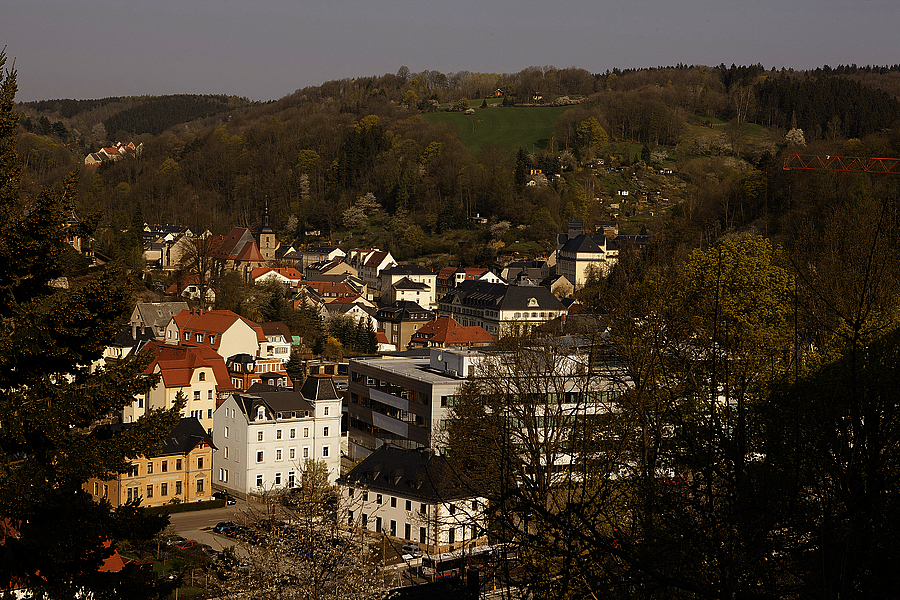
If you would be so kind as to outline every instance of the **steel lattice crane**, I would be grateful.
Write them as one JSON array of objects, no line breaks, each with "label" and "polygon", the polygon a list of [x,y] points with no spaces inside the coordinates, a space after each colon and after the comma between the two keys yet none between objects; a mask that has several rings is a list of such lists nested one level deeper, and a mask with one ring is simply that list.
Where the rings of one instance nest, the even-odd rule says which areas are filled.
[{"label": "steel lattice crane", "polygon": [[782,169],[787,170],[800,169],[839,172],[856,172],[890,174],[900,174],[900,158],[879,158],[844,156],[789,154],[786,159]]}]

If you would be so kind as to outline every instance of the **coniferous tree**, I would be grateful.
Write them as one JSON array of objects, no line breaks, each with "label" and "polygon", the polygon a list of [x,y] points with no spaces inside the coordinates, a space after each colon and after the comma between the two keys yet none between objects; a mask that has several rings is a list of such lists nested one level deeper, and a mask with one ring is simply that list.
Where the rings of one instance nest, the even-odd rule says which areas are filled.
[{"label": "coniferous tree", "polygon": [[17,116],[13,109],[16,89],[16,71],[2,71],[6,55],[0,51],[0,520],[6,523],[0,538],[5,557],[0,563],[0,586],[19,581],[36,595],[50,598],[113,597],[127,588],[145,597],[159,597],[167,591],[135,568],[117,573],[99,573],[98,567],[122,539],[154,534],[143,527],[123,527],[123,519],[141,519],[141,510],[113,512],[107,500],[96,501],[81,488],[91,477],[108,478],[127,470],[130,458],[148,454],[177,422],[180,407],[149,415],[127,430],[100,437],[91,432],[98,421],[113,415],[156,382],[155,378],[140,375],[146,365],[138,359],[92,368],[123,322],[132,302],[132,293],[121,270],[109,267],[68,281],[68,288],[52,283],[67,275],[62,258],[67,250],[66,223],[73,209],[77,181],[73,175],[61,186],[43,191],[28,207],[21,204],[19,191],[20,163],[16,153]]}]

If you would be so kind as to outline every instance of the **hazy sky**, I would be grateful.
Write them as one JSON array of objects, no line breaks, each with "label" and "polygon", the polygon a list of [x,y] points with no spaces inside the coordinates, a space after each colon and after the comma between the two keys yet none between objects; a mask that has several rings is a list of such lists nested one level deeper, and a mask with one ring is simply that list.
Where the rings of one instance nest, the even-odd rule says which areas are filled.
[{"label": "hazy sky", "polygon": [[762,64],[767,67],[812,68],[826,64],[900,64],[900,2],[894,0],[630,0],[619,2],[572,0],[383,0],[311,2],[280,0],[4,0],[0,9],[0,47],[7,46],[8,68],[15,57],[19,86],[18,100],[196,93],[225,93],[261,100],[278,99],[298,89],[334,79],[395,73],[404,64],[412,71],[516,72],[531,65],[576,66],[596,73],[612,69],[678,64]]}]

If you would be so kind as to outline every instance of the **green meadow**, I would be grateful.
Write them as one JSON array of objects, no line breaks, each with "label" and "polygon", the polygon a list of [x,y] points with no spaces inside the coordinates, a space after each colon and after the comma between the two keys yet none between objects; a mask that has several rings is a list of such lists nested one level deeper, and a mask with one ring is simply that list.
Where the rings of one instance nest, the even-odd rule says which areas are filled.
[{"label": "green meadow", "polygon": [[558,116],[569,107],[510,107],[502,108],[475,109],[475,115],[467,115],[461,112],[442,112],[425,114],[424,117],[429,124],[449,123],[455,127],[461,140],[472,153],[477,153],[483,144],[492,143],[509,148],[511,153],[516,152],[519,147],[524,146],[531,152],[538,152],[546,147]]}]

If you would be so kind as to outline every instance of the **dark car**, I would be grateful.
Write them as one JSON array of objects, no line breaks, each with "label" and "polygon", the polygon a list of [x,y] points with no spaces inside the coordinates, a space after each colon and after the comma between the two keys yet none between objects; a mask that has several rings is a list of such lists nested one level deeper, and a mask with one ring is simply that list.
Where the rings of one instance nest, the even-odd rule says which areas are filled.
[{"label": "dark car", "polygon": [[166,540],[166,544],[170,546],[176,546],[188,540],[182,536],[178,535],[175,535],[170,537]]},{"label": "dark car", "polygon": [[218,534],[225,535],[231,535],[234,529],[237,525],[234,522],[218,522],[213,528],[213,532]]},{"label": "dark car", "polygon": [[222,491],[218,491],[213,494],[213,498],[220,500],[225,500],[226,505],[236,505],[236,499],[227,492]]}]

